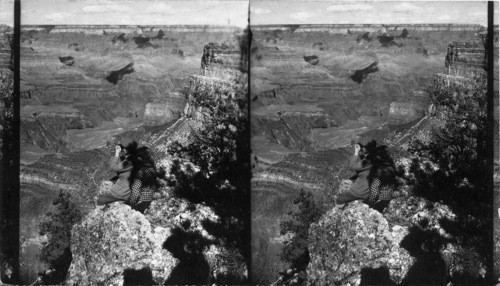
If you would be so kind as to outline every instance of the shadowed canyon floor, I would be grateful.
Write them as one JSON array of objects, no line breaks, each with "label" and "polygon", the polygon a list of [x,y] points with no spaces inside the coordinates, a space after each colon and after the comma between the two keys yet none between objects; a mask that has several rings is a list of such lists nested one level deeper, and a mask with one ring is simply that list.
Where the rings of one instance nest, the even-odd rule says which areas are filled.
[{"label": "shadowed canyon floor", "polygon": [[[339,181],[348,177],[346,162],[352,151],[350,145],[354,136],[373,137],[380,143],[393,139],[401,144],[408,139],[406,135],[426,124],[420,120],[426,115],[429,104],[428,89],[432,85],[436,73],[443,72],[448,43],[471,38],[483,28],[476,26],[441,26],[409,25],[394,27],[389,26],[309,25],[297,26],[252,26],[253,36],[251,59],[251,91],[252,157],[254,164],[252,184],[252,254],[255,283],[272,283],[279,277],[278,272],[288,266],[280,257],[283,238],[280,234],[279,224],[282,217],[295,206],[291,203],[301,190],[310,190],[321,204],[327,206],[332,204],[332,198]],[[391,38],[392,45],[377,39]]]}]

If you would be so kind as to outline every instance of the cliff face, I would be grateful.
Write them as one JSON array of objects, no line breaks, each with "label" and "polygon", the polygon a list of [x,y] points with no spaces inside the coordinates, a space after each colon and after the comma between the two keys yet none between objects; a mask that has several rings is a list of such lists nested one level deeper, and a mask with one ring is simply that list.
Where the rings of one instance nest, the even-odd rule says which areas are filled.
[{"label": "cliff face", "polygon": [[436,75],[436,79],[445,81],[449,85],[467,85],[473,77],[479,74],[485,74],[487,66],[486,49],[485,51],[486,35],[478,35],[475,39],[467,41],[459,41],[451,43],[448,48],[445,64],[445,71]]}]

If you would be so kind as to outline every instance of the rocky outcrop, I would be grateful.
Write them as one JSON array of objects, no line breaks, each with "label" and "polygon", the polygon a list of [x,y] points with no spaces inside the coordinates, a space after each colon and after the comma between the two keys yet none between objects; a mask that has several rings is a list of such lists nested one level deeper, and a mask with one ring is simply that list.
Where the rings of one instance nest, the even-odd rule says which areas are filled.
[{"label": "rocky outcrop", "polygon": [[12,32],[13,34],[12,28],[8,26],[0,25],[0,69],[10,69],[13,63],[12,61],[13,59],[11,53],[11,43],[13,36]]},{"label": "rocky outcrop", "polygon": [[430,102],[430,99],[426,92],[422,91],[414,91],[411,96],[399,99],[399,100],[391,103],[390,105],[388,117],[388,123],[394,125],[400,125],[409,123],[417,120],[423,118],[426,114],[428,110]]},{"label": "rocky outcrop", "polygon": [[[72,231],[71,248],[73,259],[68,275],[66,285],[97,285],[101,284],[118,286],[124,285],[124,276],[143,271],[148,272],[154,283],[164,283],[171,273],[177,261],[163,246],[164,242],[171,232],[167,229],[160,227],[153,228],[142,214],[123,204],[116,203],[111,205],[109,209],[104,211],[95,209],[80,223],[74,226]],[[137,284],[150,284],[152,281],[142,281]]]},{"label": "rocky outcrop", "polygon": [[[184,277],[170,277],[172,282],[191,281],[188,283],[195,283],[204,284],[209,281],[218,282],[224,282],[225,279],[232,277],[233,281],[243,281],[248,278],[247,266],[244,259],[239,251],[233,248],[227,246],[223,246],[221,241],[211,233],[209,226],[220,222],[218,217],[209,207],[201,205],[193,204],[185,200],[169,197],[170,198],[154,201],[145,216],[154,228],[163,227],[172,230],[172,234],[168,236],[165,242],[165,246],[173,255],[181,260],[177,266],[177,271],[183,270],[184,263],[194,260],[200,262],[198,266],[201,268],[206,267],[207,273],[200,273],[203,269],[193,269],[194,274],[201,278],[198,281],[190,280],[190,277],[186,277],[186,273],[177,272],[172,275],[178,275]],[[178,248],[185,248],[184,252]]]},{"label": "rocky outcrop", "polygon": [[460,42],[453,42],[448,47],[445,63],[446,73],[450,75],[467,77],[475,73],[484,71],[486,67],[486,57],[484,40],[478,39],[474,41]]},{"label": "rocky outcrop", "polygon": [[445,72],[436,74],[435,77],[436,82],[442,82],[449,86],[459,85],[468,85],[472,83],[470,79],[479,74],[485,74],[487,66],[485,44],[485,37],[477,36],[474,40],[459,42],[454,42],[449,44],[446,56],[445,65]]},{"label": "rocky outcrop", "polygon": [[[349,204],[345,208],[335,207],[324,215],[319,222],[312,224],[309,231],[309,249],[311,260],[307,268],[308,278],[308,284],[313,285],[358,285],[363,279],[367,279],[366,273],[372,271],[384,273],[395,283],[400,283],[407,273],[413,261],[409,253],[399,245],[408,232],[407,228],[398,226],[391,227],[382,215],[361,202],[357,201]],[[384,281],[384,285],[392,281]]]},{"label": "rocky outcrop", "polygon": [[201,61],[201,69],[203,75],[217,74],[217,70],[222,69],[226,74],[230,70],[239,70],[240,66],[241,52],[233,46],[228,45],[228,44],[210,43],[203,48],[203,53]]},{"label": "rocky outcrop", "polygon": [[144,120],[145,124],[150,125],[160,125],[180,118],[182,114],[185,107],[187,101],[186,96],[178,92],[171,92],[166,97],[147,104],[144,114]]},{"label": "rocky outcrop", "polygon": [[65,285],[96,284],[103,283],[107,285],[130,285],[126,278],[135,276],[144,277],[150,280],[135,281],[134,285],[160,283],[173,284],[184,283],[205,284],[210,282],[223,283],[227,281],[243,281],[248,278],[247,266],[238,250],[223,246],[219,240],[209,232],[208,226],[217,223],[219,219],[209,207],[193,204],[187,201],[169,196],[163,192],[166,197],[153,201],[145,215],[133,210],[128,206],[121,203],[114,203],[106,210],[95,210],[86,215],[83,221],[73,227],[71,245],[73,259]]}]

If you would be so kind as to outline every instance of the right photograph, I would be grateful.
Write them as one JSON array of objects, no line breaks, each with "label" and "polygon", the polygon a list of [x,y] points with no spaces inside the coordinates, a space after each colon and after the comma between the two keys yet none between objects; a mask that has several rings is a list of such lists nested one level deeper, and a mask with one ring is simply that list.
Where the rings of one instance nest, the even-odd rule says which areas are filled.
[{"label": "right photograph", "polygon": [[[493,170],[498,174],[498,152],[492,148],[498,144],[498,21],[488,21],[488,15],[498,14],[498,4],[494,8],[487,2],[404,2],[250,1],[252,40],[250,65],[252,177],[252,275],[254,283],[261,285],[489,285],[499,277],[492,249],[500,236],[493,229],[493,210],[500,206],[493,203]],[[493,70],[495,91],[488,89]],[[492,117],[492,102],[495,106],[495,122]]]}]

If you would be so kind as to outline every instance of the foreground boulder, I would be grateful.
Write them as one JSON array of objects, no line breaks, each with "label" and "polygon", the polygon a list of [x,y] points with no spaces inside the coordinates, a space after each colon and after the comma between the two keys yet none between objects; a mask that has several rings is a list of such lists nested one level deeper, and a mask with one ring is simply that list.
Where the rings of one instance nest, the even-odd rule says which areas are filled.
[{"label": "foreground boulder", "polygon": [[131,277],[142,277],[142,281],[133,281],[137,284],[144,284],[163,283],[169,276],[177,261],[163,246],[166,239],[170,235],[170,230],[160,227],[153,228],[145,216],[126,205],[119,203],[113,203],[106,211],[95,210],[86,216],[82,222],[74,226],[72,232],[71,250],[73,258],[65,285],[125,285],[127,279],[134,279]]},{"label": "foreground boulder", "polygon": [[309,285],[357,285],[365,279],[370,280],[369,276],[386,277],[386,281],[379,281],[387,285],[402,282],[414,260],[407,251],[400,247],[400,243],[408,232],[407,227],[395,226],[391,228],[385,218],[378,212],[370,208],[366,204],[356,201],[344,207],[335,207],[324,215],[319,222],[312,224],[309,230],[309,240],[310,262],[307,269]]},{"label": "foreground boulder", "polygon": [[146,215],[154,229],[160,226],[168,228],[171,232],[164,245],[179,262],[173,271],[167,283],[172,284],[200,284],[215,283],[219,284],[236,283],[244,284],[248,277],[247,263],[239,250],[224,243],[225,234],[217,232],[217,226],[221,226],[222,222],[212,209],[206,205],[189,203],[188,201],[171,196],[167,199],[153,201]]}]

